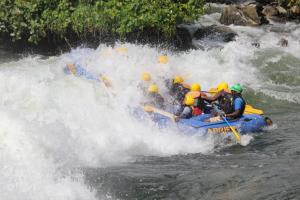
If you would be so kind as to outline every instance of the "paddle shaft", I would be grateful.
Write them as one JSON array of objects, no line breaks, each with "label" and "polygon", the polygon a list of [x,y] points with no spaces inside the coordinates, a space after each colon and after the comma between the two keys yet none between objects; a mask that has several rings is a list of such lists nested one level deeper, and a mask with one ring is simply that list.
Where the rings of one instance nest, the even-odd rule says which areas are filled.
[{"label": "paddle shaft", "polygon": [[144,110],[147,110],[160,114],[169,118],[173,120],[172,121],[176,122],[175,121],[175,117],[177,117],[171,113],[164,111],[148,105],[147,105],[143,108],[147,108],[146,107],[148,108]]},{"label": "paddle shaft", "polygon": [[225,121],[232,131],[235,136],[237,141],[240,143],[241,139],[241,137],[239,133],[230,125],[226,118],[227,117],[221,116],[224,121]]}]

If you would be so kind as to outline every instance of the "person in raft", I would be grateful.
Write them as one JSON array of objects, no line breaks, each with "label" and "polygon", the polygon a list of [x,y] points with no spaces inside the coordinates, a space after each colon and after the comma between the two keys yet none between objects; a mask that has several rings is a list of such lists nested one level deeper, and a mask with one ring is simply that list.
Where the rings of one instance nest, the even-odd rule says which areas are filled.
[{"label": "person in raft", "polygon": [[212,97],[204,96],[203,99],[210,102],[217,101],[218,101],[218,105],[220,109],[223,112],[219,112],[215,110],[216,115],[221,115],[225,117],[227,117],[231,119],[236,119],[242,117],[243,114],[246,106],[246,103],[242,96],[243,87],[240,84],[236,84],[231,87],[230,86],[230,91],[228,88],[228,84],[224,82],[218,85],[218,93]]},{"label": "person in raft", "polygon": [[159,94],[158,86],[155,84],[151,84],[148,89],[147,99],[147,103],[144,104],[149,105],[150,105],[155,107],[161,109],[165,108],[164,102],[164,98]]},{"label": "person in raft", "polygon": [[245,110],[246,105],[246,101],[243,99],[242,94],[243,89],[241,85],[240,84],[236,84],[231,87],[230,88],[231,92],[233,96],[233,102],[231,112],[227,114],[224,114],[224,117],[227,117],[231,119],[235,119],[240,118],[242,117]]},{"label": "person in raft", "polygon": [[151,84],[151,77],[150,73],[146,72],[145,72],[141,74],[141,81],[138,85],[138,87],[143,93],[145,96],[147,93],[147,91],[149,87]]},{"label": "person in raft", "polygon": [[201,98],[207,95],[201,91],[201,86],[199,84],[195,83],[193,83],[190,90],[187,94],[188,95],[193,97],[195,102],[194,101],[193,110],[193,116],[197,116],[202,114],[204,109],[205,104],[203,98]]},{"label": "person in raft", "polygon": [[194,108],[195,100],[193,96],[187,95],[186,95],[184,99],[184,103],[181,107],[181,109],[176,112],[178,113],[175,113],[176,117],[175,116],[175,121],[178,121],[180,119],[188,119],[194,116]]},{"label": "person in raft", "polygon": [[229,114],[232,111],[233,97],[229,88],[228,83],[224,82],[222,82],[218,84],[217,89],[217,93],[213,96],[207,96],[203,97],[203,99],[209,102],[215,102],[213,103],[217,105],[217,109],[216,107],[211,110],[213,111],[211,111],[213,115],[219,115],[217,114],[221,111],[225,113],[225,114]]},{"label": "person in raft", "polygon": [[176,101],[172,104],[181,104],[181,101],[182,103],[184,99],[186,94],[190,91],[190,88],[188,84],[184,83],[184,79],[180,76],[175,76],[171,83],[166,86],[170,89],[170,97],[171,95],[174,99]]}]

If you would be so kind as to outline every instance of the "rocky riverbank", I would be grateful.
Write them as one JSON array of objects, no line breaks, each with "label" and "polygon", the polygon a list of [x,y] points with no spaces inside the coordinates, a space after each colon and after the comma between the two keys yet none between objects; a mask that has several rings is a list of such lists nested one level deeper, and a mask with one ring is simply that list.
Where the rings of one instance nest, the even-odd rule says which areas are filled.
[{"label": "rocky riverbank", "polygon": [[294,21],[299,23],[300,17],[300,7],[295,5],[296,6],[284,7],[278,3],[274,2],[264,5],[260,3],[256,2],[245,2],[247,3],[229,5],[224,8],[220,21],[222,24],[229,25],[231,24],[245,26],[256,26],[270,23],[272,20],[280,22]]},{"label": "rocky riverbank", "polygon": [[[231,0],[233,1],[212,0],[213,4],[209,4],[206,11],[211,14],[214,13],[220,13],[219,21],[209,25],[204,25],[200,23],[177,26],[177,32],[180,39],[185,49],[192,48],[199,48],[203,49],[215,47],[219,47],[221,45],[215,45],[216,42],[222,43],[234,41],[238,34],[231,29],[229,25],[246,26],[256,27],[265,26],[272,27],[272,23],[287,23],[291,22],[295,23],[299,23],[300,17],[300,8],[298,4],[279,4],[278,2],[258,0],[256,1]],[[283,37],[278,39],[278,45],[285,47],[288,46],[288,40]],[[259,48],[260,46],[259,42],[253,42],[253,46]],[[274,29],[270,28],[270,31],[275,31]]]}]

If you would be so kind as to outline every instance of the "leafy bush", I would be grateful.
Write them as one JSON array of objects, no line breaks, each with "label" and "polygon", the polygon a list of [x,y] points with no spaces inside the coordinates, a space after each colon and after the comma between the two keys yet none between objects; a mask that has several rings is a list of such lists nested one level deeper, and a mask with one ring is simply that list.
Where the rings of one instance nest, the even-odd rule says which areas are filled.
[{"label": "leafy bush", "polygon": [[176,29],[176,25],[186,22],[192,22],[198,18],[203,12],[204,0],[33,0],[29,1],[25,0],[0,0],[0,33],[9,34],[13,41],[20,40],[26,40],[32,43],[37,43],[42,39],[52,34],[60,38],[64,38],[76,33],[78,37],[114,34],[123,39],[128,34],[136,32],[143,32],[149,30],[161,35],[166,38],[170,38],[174,36]]},{"label": "leafy bush", "polygon": [[300,0],[277,0],[277,1],[279,4],[284,6],[287,7],[300,6]]}]

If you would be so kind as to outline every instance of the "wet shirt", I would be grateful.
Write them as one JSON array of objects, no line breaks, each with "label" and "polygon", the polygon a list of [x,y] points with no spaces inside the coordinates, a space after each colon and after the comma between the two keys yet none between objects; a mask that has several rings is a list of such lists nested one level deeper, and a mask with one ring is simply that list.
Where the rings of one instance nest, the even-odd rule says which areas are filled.
[{"label": "wet shirt", "polygon": [[234,111],[239,110],[241,110],[241,112],[244,106],[244,100],[243,102],[242,98],[239,97],[235,99],[234,102]]},{"label": "wet shirt", "polygon": [[235,111],[239,110],[238,114],[234,117],[232,118],[238,118],[242,117],[243,114],[245,109],[246,104],[245,100],[241,97],[237,97],[234,99],[234,103],[233,107],[234,111]]}]

